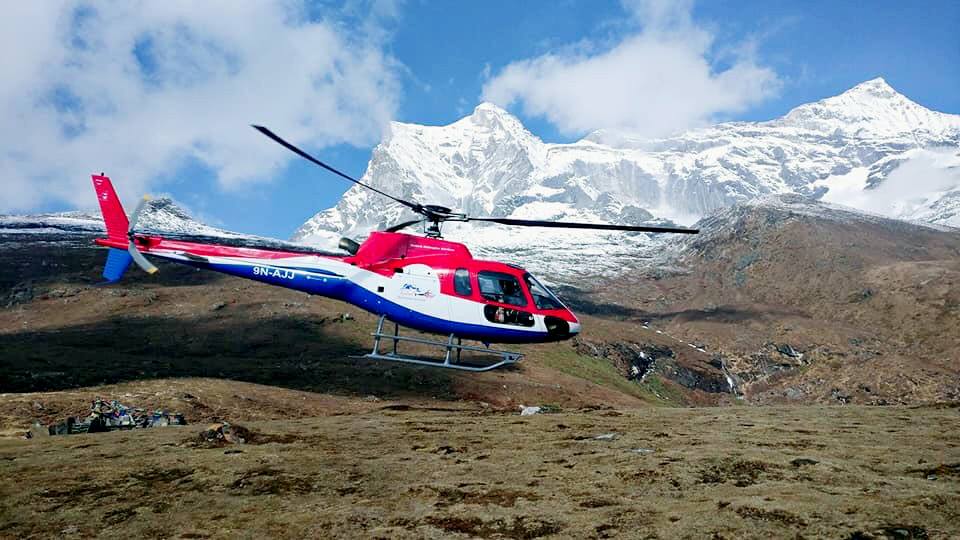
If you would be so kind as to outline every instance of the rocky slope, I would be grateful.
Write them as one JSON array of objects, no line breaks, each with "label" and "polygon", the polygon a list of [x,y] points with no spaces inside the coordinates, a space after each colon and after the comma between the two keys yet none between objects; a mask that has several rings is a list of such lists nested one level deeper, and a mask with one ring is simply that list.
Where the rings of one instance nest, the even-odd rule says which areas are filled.
[{"label": "rocky slope", "polygon": [[747,400],[756,403],[808,402],[885,404],[960,399],[960,272],[960,233],[954,228],[914,224],[859,212],[793,195],[769,197],[721,211],[699,223],[705,233],[680,241],[655,269],[639,271],[602,282],[572,297],[588,299],[581,309],[643,321],[677,339],[700,345],[720,358]]}]

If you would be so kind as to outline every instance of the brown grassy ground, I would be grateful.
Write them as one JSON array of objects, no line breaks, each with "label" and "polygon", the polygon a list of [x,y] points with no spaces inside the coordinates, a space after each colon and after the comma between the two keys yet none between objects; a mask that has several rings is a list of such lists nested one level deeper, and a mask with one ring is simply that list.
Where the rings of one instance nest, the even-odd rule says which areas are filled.
[{"label": "brown grassy ground", "polygon": [[[481,411],[381,406],[354,413],[248,424],[259,435],[257,443],[205,449],[192,444],[199,426],[0,442],[0,536],[13,538],[95,536],[107,538],[155,537],[552,538],[954,538],[960,535],[960,409],[847,407],[648,409],[563,412],[529,417]],[[614,441],[593,438],[615,432]]]}]

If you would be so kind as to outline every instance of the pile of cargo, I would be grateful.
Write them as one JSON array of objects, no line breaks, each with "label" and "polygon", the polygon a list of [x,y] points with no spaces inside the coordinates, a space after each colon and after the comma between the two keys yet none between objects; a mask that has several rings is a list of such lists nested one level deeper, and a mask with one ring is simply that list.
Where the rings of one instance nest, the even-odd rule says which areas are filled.
[{"label": "pile of cargo", "polygon": [[115,400],[108,401],[97,399],[91,403],[91,412],[86,418],[79,420],[74,417],[69,417],[63,422],[47,425],[36,422],[27,434],[28,438],[43,436],[104,432],[116,430],[135,429],[166,426],[186,425],[186,421],[183,415],[179,413],[169,413],[163,410],[157,410],[149,412],[141,408],[131,408],[124,405]]}]

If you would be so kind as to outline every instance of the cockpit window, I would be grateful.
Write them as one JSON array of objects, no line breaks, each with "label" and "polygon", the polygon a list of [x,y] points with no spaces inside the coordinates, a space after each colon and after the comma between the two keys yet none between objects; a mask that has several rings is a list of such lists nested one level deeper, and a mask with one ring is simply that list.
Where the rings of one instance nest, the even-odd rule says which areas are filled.
[{"label": "cockpit window", "polygon": [[482,271],[478,273],[478,282],[481,296],[488,300],[519,306],[526,306],[527,302],[524,295],[519,282],[516,278],[508,274],[496,272]]},{"label": "cockpit window", "polygon": [[538,309],[546,310],[555,309],[563,309],[564,307],[560,301],[550,290],[535,279],[531,274],[527,273],[524,278],[530,290],[531,295]]}]

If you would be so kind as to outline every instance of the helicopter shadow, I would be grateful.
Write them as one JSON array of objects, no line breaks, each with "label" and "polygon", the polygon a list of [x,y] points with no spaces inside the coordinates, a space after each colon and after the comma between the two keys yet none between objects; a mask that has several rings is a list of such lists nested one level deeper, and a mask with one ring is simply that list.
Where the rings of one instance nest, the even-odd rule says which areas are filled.
[{"label": "helicopter shadow", "polygon": [[766,321],[772,319],[781,319],[791,317],[809,318],[809,314],[799,310],[793,310],[785,308],[764,306],[763,308],[748,306],[724,305],[700,309],[690,309],[656,313],[653,318],[665,320],[672,320],[679,323],[700,322],[709,322],[727,324],[734,324],[755,321]]},{"label": "helicopter shadow", "polygon": [[631,319],[646,319],[657,314],[623,305],[592,300],[590,293],[575,287],[567,286],[556,286],[554,289],[566,305],[576,313],[600,317],[612,318],[624,320]]},{"label": "helicopter shadow", "polygon": [[355,341],[342,337],[328,327],[333,324],[351,324],[320,317],[275,317],[254,320],[216,319],[212,317],[192,319],[149,317],[108,319],[97,323],[71,326],[48,331],[27,331],[0,335],[0,393],[53,391],[142,380],[199,377],[213,377],[306,391],[361,396],[374,395],[390,397],[454,397],[451,375],[439,370],[349,358],[364,353]]},{"label": "helicopter shadow", "polygon": [[682,322],[710,322],[732,324],[786,317],[809,317],[809,315],[801,310],[793,310],[780,307],[744,305],[730,305],[710,306],[698,309],[688,309],[665,311],[649,311],[618,304],[592,300],[589,293],[573,287],[557,287],[566,305],[578,313],[597,317],[639,322],[671,321]]},{"label": "helicopter shadow", "polygon": [[[38,283],[55,282],[62,285],[87,286],[98,284],[104,280],[101,274],[106,258],[106,250],[83,245],[48,245],[37,242],[20,242],[3,248],[0,269],[0,303],[4,296],[4,292],[24,282]],[[157,259],[155,264],[161,271],[153,275],[130,271],[124,278],[124,287],[145,286],[183,287],[215,283],[224,279],[223,275]]]}]

